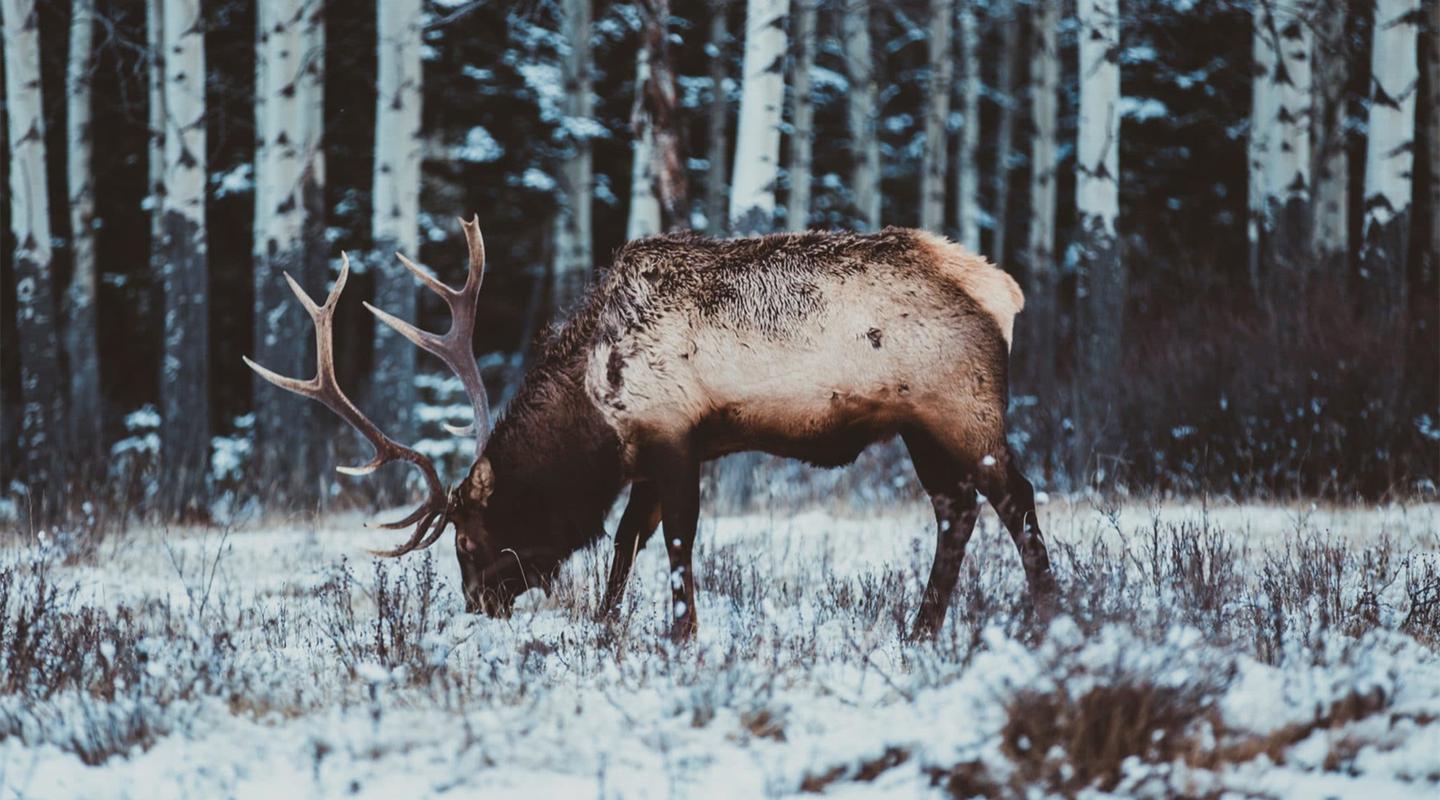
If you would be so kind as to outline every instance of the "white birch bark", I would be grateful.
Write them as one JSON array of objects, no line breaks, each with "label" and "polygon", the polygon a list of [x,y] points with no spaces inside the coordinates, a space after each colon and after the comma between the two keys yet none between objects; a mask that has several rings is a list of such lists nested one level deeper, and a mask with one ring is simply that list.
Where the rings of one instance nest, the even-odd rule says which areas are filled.
[{"label": "white birch bark", "polygon": [[789,140],[789,194],[787,200],[786,229],[792,231],[803,231],[809,227],[809,213],[812,195],[813,169],[814,104],[811,94],[811,73],[815,63],[817,6],[820,0],[796,0],[796,9],[793,20],[795,45],[791,76],[792,125]]},{"label": "white birch bark", "polygon": [[636,52],[636,92],[632,113],[633,151],[630,204],[627,221],[626,239],[631,240],[660,233],[661,228],[661,208],[656,186],[654,151],[655,147],[654,130],[643,100],[645,88],[650,76],[648,50],[642,46]]},{"label": "white birch bark", "polygon": [[1076,198],[1077,216],[1074,261],[1077,272],[1077,344],[1080,354],[1077,407],[1080,440],[1072,470],[1078,478],[1104,466],[1100,461],[1117,412],[1115,405],[1125,304],[1125,276],[1116,234],[1119,205],[1120,89],[1118,0],[1078,0],[1080,89],[1078,114]]},{"label": "white birch bark", "polygon": [[70,444],[76,457],[89,461],[99,458],[103,442],[103,409],[100,390],[98,336],[96,323],[95,204],[92,164],[92,102],[93,36],[95,21],[93,0],[72,0],[69,51],[67,65],[67,155],[66,164],[71,232],[72,274],[66,296],[65,341],[69,364],[69,406],[68,411]]},{"label": "white birch bark", "polygon": [[708,224],[708,230],[711,235],[723,235],[727,228],[727,188],[729,101],[727,85],[729,32],[727,1],[719,0],[710,9],[711,17],[707,47],[711,98],[707,119],[707,170],[705,208]]},{"label": "white birch bark", "polygon": [[732,231],[743,235],[766,232],[773,228],[784,94],[783,59],[787,44],[783,20],[789,9],[789,0],[747,0],[741,99],[730,200],[729,217]]},{"label": "white birch bark", "polygon": [[[393,255],[396,251],[418,256],[422,153],[421,126],[422,73],[421,42],[422,3],[418,0],[377,0],[377,53],[378,83],[373,181],[372,236],[375,245],[376,305],[403,319],[415,319],[418,305],[417,284]],[[417,427],[414,415],[417,349],[387,325],[377,322],[375,328],[375,364],[372,387],[375,406],[394,421],[396,435],[402,442],[414,437]]]},{"label": "white birch bark", "polygon": [[959,46],[961,50],[962,77],[959,82],[962,117],[954,176],[955,180],[956,210],[955,226],[961,243],[972,252],[980,252],[979,168],[978,155],[981,134],[979,104],[982,89],[978,53],[979,40],[974,12],[975,0],[959,0]]},{"label": "white birch bark", "polygon": [[[310,323],[295,305],[282,276],[289,274],[314,295],[324,294],[329,250],[324,241],[324,116],[325,24],[323,0],[269,0],[257,6],[256,130],[253,348],[256,360],[283,374],[304,375],[312,369],[309,355]],[[262,381],[251,381],[257,446],[254,461],[278,493],[290,502],[309,507],[322,498],[322,457],[330,422],[303,399],[278,391]]]},{"label": "white birch bark", "polygon": [[871,0],[846,0],[841,15],[842,38],[850,86],[847,98],[847,116],[852,160],[851,190],[858,217],[857,227],[862,230],[875,230],[880,226],[881,211],[879,138],[877,128],[879,104],[870,28],[871,20]]},{"label": "white birch bark", "polygon": [[566,308],[579,296],[594,266],[592,221],[593,161],[590,127],[594,122],[592,79],[592,19],[591,0],[563,0],[561,11],[561,25],[566,48],[562,58],[562,80],[564,87],[565,138],[569,151],[561,171],[561,179],[566,203],[560,214],[556,256],[554,300],[557,308]]},{"label": "white birch bark", "polygon": [[47,519],[58,499],[58,489],[50,482],[59,476],[63,449],[64,389],[59,374],[58,346],[55,323],[49,200],[46,179],[45,129],[41,93],[39,26],[35,0],[0,0],[0,30],[4,37],[6,110],[8,117],[10,227],[15,238],[16,317],[20,346],[21,412],[21,450],[24,460],[23,475],[40,518]]},{"label": "white birch bark", "polygon": [[1252,255],[1252,281],[1257,286],[1260,275],[1270,278],[1274,292],[1294,288],[1301,272],[1308,270],[1312,261],[1308,255],[1312,156],[1310,109],[1312,98],[1311,61],[1313,48],[1310,24],[1299,6],[1276,0],[1258,0],[1253,9],[1255,71],[1252,129],[1251,195],[1252,247],[1259,246],[1258,255]]},{"label": "white birch bark", "polygon": [[1343,3],[1330,3],[1319,0],[1307,6],[1314,15],[1312,105],[1312,247],[1318,265],[1333,278],[1344,278],[1349,246],[1349,159],[1346,144],[1347,86],[1351,72],[1345,26],[1349,7]]},{"label": "white birch bark", "polygon": [[1418,89],[1417,29],[1420,18],[1418,0],[1377,0],[1374,18],[1370,97],[1367,130],[1361,268],[1370,313],[1382,318],[1396,319],[1404,312],[1406,301],[1405,279],[1411,211],[1415,111]]},{"label": "white birch bark", "polygon": [[170,514],[202,514],[210,441],[208,371],[208,260],[205,218],[207,164],[204,29],[199,0],[165,0],[163,22],[165,134],[164,155],[164,229],[167,256],[160,276],[165,300],[163,359],[161,373],[161,459],[164,489],[162,501]]},{"label": "white birch bark", "polygon": [[951,21],[955,13],[955,0],[930,0],[930,23],[927,50],[929,65],[928,99],[925,114],[925,137],[921,171],[920,226],[925,229],[938,232],[943,228],[944,220],[947,168],[949,107],[953,74],[953,61],[951,49]]},{"label": "white birch bark", "polygon": [[1008,263],[1009,255],[1007,238],[1010,177],[1016,110],[1017,106],[1015,70],[1019,39],[1018,7],[1015,0],[1006,0],[996,7],[995,12],[999,17],[1002,45],[996,56],[999,60],[996,90],[997,94],[998,114],[995,165],[991,215],[992,231],[991,246],[987,255],[998,264]]}]

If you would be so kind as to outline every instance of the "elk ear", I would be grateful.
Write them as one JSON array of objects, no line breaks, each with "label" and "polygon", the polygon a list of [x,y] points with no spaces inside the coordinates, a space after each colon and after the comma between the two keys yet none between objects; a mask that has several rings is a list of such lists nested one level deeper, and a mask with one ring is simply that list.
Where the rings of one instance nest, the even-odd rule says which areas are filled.
[{"label": "elk ear", "polygon": [[482,456],[473,466],[466,481],[465,488],[467,498],[470,502],[482,507],[486,505],[494,487],[494,476],[492,467],[488,459]]}]

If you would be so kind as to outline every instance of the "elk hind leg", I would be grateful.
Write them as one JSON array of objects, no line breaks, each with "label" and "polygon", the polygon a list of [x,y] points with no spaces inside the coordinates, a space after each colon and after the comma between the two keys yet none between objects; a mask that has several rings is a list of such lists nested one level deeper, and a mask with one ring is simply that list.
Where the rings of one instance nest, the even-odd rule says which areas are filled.
[{"label": "elk hind leg", "polygon": [[980,492],[985,495],[1009,532],[1020,556],[1032,596],[1042,612],[1049,612],[1057,590],[1038,520],[1033,485],[1020,470],[1015,456],[1008,446],[1001,445],[993,452],[982,456],[978,474]]},{"label": "elk hind leg", "polygon": [[911,633],[913,639],[931,638],[941,628],[954,591],[967,546],[978,517],[977,493],[972,477],[961,461],[952,455],[927,432],[918,431],[905,434],[904,439],[921,483],[930,497],[937,523],[937,546],[929,577]]}]

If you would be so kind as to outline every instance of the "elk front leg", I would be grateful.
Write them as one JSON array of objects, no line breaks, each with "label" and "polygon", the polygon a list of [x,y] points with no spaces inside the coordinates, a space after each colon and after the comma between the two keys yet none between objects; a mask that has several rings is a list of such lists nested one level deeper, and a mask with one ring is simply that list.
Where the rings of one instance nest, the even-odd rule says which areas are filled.
[{"label": "elk front leg", "polygon": [[653,482],[637,482],[632,485],[630,496],[615,535],[615,550],[604,598],[601,605],[600,612],[602,618],[613,618],[618,610],[636,555],[644,546],[660,522],[660,499],[657,488]]},{"label": "elk front leg", "polygon": [[678,643],[692,639],[697,631],[692,554],[699,513],[699,463],[688,443],[668,444],[653,449],[646,459],[647,477],[656,483],[660,500],[664,534],[671,571],[670,578],[672,597],[670,612],[672,640]]},{"label": "elk front leg", "polygon": [[937,545],[932,567],[911,634],[912,639],[926,639],[934,636],[941,628],[957,583],[960,568],[978,517],[979,509],[976,490],[968,484],[932,496],[931,500],[937,522]]}]

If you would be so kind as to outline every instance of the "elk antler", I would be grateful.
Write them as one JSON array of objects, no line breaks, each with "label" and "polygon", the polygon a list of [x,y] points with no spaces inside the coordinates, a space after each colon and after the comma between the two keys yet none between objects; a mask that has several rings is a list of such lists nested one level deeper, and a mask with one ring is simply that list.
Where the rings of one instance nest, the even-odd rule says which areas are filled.
[{"label": "elk antler", "polygon": [[469,221],[459,220],[466,236],[469,252],[468,274],[464,286],[458,291],[443,283],[401,254],[395,254],[401,263],[425,285],[445,301],[451,313],[452,321],[449,331],[442,336],[422,330],[368,303],[364,306],[379,319],[416,345],[442,359],[461,380],[472,404],[473,422],[462,429],[446,425],[447,430],[456,435],[476,437],[476,457],[480,458],[491,428],[488,401],[473,350],[473,336],[477,301],[484,275],[485,251],[477,217]]},{"label": "elk antler", "polygon": [[285,278],[313,321],[316,335],[317,373],[314,378],[304,381],[279,375],[245,357],[244,362],[261,377],[278,387],[321,402],[368,439],[375,448],[375,456],[367,463],[357,467],[337,467],[338,471],[351,475],[365,475],[392,461],[401,460],[413,464],[421,471],[429,490],[429,496],[422,505],[404,519],[380,526],[389,529],[401,529],[414,524],[416,528],[408,541],[395,549],[376,553],[385,556],[396,556],[429,546],[440,536],[448,522],[448,499],[430,458],[389,438],[351,402],[337,384],[333,358],[333,318],[335,309],[348,277],[349,257],[342,253],[342,269],[325,303],[319,307],[287,272]]}]

